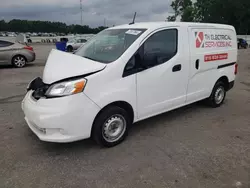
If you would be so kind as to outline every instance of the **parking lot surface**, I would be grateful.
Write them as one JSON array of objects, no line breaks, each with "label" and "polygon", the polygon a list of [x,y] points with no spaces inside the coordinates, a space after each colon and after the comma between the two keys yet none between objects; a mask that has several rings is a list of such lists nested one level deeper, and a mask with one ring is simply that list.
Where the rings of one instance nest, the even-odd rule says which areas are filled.
[{"label": "parking lot surface", "polygon": [[[101,148],[92,141],[88,140],[67,144],[57,144],[42,142],[30,131],[24,120],[24,116],[21,110],[21,101],[25,94],[26,87],[30,80],[41,75],[49,52],[55,46],[49,45],[35,45],[34,48],[37,54],[37,60],[25,68],[15,69],[10,66],[0,65],[0,187],[9,188],[84,188],[88,187],[95,188],[116,188],[120,187],[139,188],[153,187],[158,188],[164,187],[191,188],[226,188],[235,187],[250,188],[250,60],[250,50],[239,50],[239,72],[234,89],[228,93],[225,103],[222,107],[215,109],[210,108],[198,103],[143,121],[134,125],[130,132],[129,137],[121,144],[113,148],[107,149]],[[57,66],[60,67],[60,61]]]}]

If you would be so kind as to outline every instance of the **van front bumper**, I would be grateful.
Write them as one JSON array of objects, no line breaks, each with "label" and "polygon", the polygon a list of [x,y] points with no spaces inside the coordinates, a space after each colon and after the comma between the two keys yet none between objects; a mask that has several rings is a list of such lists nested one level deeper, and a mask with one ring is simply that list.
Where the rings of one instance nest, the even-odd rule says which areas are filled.
[{"label": "van front bumper", "polygon": [[92,102],[84,93],[64,97],[49,99],[43,99],[35,100],[32,96],[32,91],[29,91],[26,95],[22,102],[22,108],[25,115],[25,119],[30,129],[37,135],[40,140],[50,142],[58,142],[60,143],[71,142],[88,138],[91,136],[91,131],[93,122],[95,117],[100,109],[94,102]]}]

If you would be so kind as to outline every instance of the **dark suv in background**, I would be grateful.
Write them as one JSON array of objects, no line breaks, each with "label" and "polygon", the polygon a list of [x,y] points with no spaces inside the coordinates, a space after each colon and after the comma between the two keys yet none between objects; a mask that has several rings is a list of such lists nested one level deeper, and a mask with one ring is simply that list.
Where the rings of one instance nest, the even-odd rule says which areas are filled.
[{"label": "dark suv in background", "polygon": [[248,44],[247,41],[241,38],[239,38],[237,39],[238,43],[238,49],[243,48],[245,49],[248,48]]}]

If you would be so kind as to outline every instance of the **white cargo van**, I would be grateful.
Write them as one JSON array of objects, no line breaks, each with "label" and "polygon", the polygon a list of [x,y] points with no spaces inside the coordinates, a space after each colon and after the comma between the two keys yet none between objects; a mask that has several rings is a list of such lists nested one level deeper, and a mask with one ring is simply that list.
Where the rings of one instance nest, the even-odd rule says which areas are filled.
[{"label": "white cargo van", "polygon": [[173,23],[161,22],[159,23],[138,23],[119,26],[107,29],[98,34],[73,54],[52,50],[47,61],[42,78],[36,78],[29,84],[27,93],[22,103],[22,107],[28,126],[41,140],[51,142],[70,142],[91,137],[100,144],[109,147],[119,144],[127,136],[129,128],[133,123],[204,99],[213,107],[219,107],[223,102],[227,92],[233,87],[237,68],[237,39],[234,27],[226,25],[197,23]]}]

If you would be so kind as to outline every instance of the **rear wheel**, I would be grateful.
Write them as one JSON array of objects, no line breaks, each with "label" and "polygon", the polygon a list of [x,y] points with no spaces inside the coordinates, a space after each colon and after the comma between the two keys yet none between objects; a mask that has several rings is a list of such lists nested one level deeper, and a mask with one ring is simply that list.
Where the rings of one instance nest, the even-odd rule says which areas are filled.
[{"label": "rear wheel", "polygon": [[25,57],[21,55],[16,55],[18,56],[14,56],[12,60],[13,67],[14,66],[18,68],[21,68],[25,66],[27,62],[26,58]]},{"label": "rear wheel", "polygon": [[215,108],[218,107],[222,105],[225,99],[226,95],[226,89],[225,85],[222,81],[218,81],[215,85],[213,89],[212,93],[208,99],[207,98],[207,102],[210,106]]},{"label": "rear wheel", "polygon": [[115,106],[110,106],[105,109],[98,115],[94,123],[92,132],[92,136],[97,143],[102,146],[108,147],[112,147],[117,145],[123,141],[125,139],[128,134],[128,129],[131,123],[130,119],[127,112],[123,109],[119,107]]}]

